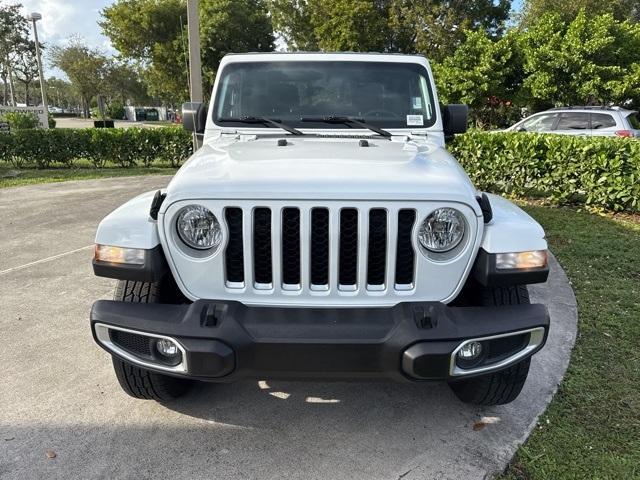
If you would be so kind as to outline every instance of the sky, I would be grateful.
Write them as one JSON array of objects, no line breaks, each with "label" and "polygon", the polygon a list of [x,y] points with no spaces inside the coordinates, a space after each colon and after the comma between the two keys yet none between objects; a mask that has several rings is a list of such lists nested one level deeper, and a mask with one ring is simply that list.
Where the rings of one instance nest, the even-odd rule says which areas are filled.
[{"label": "sky", "polygon": [[[38,23],[38,30],[40,41],[46,44],[64,44],[67,39],[74,35],[80,35],[89,46],[101,49],[105,54],[112,54],[116,53],[107,38],[103,36],[100,28],[97,24],[100,18],[100,11],[106,6],[112,4],[114,0],[0,0],[3,3],[22,3],[25,13],[36,12],[42,13],[43,18]],[[58,77],[65,77],[61,72],[51,67],[45,57],[45,76],[54,75]],[[516,11],[521,8],[523,0],[513,0],[513,7]]]},{"label": "sky", "polygon": [[[108,39],[102,35],[101,30],[97,23],[100,18],[99,12],[106,6],[111,4],[114,0],[4,0],[0,0],[3,3],[21,3],[25,13],[37,12],[42,14],[42,20],[38,21],[37,27],[40,41],[46,44],[64,44],[67,39],[74,35],[79,35],[91,46],[101,49],[105,54],[114,54],[115,52]],[[60,77],[65,75],[49,66],[45,56],[45,76],[54,75]]]}]

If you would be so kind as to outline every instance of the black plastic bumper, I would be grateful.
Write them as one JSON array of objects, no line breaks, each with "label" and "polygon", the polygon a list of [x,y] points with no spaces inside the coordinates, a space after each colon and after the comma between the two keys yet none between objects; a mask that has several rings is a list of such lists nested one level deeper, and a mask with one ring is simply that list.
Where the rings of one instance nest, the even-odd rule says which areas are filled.
[{"label": "black plastic bumper", "polygon": [[549,326],[548,311],[543,305],[456,308],[437,303],[404,303],[388,308],[294,308],[248,307],[240,303],[200,300],[188,305],[140,304],[102,300],[94,303],[91,313],[91,323],[94,336],[96,323],[171,337],[179,342],[186,350],[188,369],[186,373],[171,373],[215,381],[231,381],[243,378],[371,378],[379,377],[406,380],[452,379],[451,358],[454,351],[464,340],[544,328],[543,341],[522,358],[532,355],[544,345]]}]

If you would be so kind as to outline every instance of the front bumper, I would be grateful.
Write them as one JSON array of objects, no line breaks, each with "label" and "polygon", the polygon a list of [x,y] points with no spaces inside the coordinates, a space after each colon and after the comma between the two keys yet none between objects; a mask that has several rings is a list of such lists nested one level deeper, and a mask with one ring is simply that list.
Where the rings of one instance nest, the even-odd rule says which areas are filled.
[{"label": "front bumper", "polygon": [[[401,380],[452,380],[500,370],[536,353],[545,343],[549,327],[549,315],[544,305],[529,305],[494,307],[453,307],[431,302],[403,303],[387,308],[295,308],[249,307],[240,303],[199,300],[189,305],[145,304],[101,300],[94,303],[90,316],[92,332],[97,343],[115,356],[155,371],[205,380],[224,382],[245,378],[331,378],[335,379],[386,378]],[[167,365],[147,354],[158,338],[169,338],[177,343],[182,353],[182,362],[178,365]],[[473,366],[459,364],[455,353],[469,340],[482,341],[485,359]],[[130,339],[119,344],[124,335]]]}]

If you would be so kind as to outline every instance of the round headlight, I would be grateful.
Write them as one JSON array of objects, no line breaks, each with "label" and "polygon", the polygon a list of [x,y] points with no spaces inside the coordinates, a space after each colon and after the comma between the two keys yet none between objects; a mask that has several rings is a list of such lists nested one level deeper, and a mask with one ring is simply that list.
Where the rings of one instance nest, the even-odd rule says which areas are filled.
[{"label": "round headlight", "polygon": [[434,211],[424,220],[419,229],[418,234],[419,243],[426,249],[438,253],[446,252],[456,247],[461,241],[464,235],[465,227],[465,223],[463,215],[457,210],[452,208],[439,208]]},{"label": "round headlight", "polygon": [[218,247],[222,240],[222,233],[220,225],[214,214],[205,207],[197,205],[191,205],[184,208],[178,215],[176,225],[178,234],[181,240],[189,247],[200,250],[206,250]]}]

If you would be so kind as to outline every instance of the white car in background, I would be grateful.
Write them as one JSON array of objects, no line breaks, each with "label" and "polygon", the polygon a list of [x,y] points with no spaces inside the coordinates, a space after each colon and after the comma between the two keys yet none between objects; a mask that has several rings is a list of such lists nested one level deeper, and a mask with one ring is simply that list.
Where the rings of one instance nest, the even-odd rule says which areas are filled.
[{"label": "white car in background", "polygon": [[553,109],[532,115],[505,130],[511,132],[551,133],[556,134],[586,136],[597,136],[640,137],[640,119],[638,112],[617,107],[565,107]]}]

